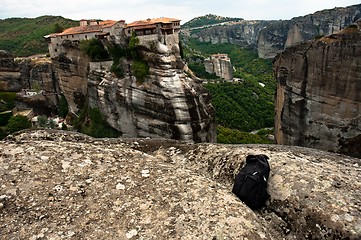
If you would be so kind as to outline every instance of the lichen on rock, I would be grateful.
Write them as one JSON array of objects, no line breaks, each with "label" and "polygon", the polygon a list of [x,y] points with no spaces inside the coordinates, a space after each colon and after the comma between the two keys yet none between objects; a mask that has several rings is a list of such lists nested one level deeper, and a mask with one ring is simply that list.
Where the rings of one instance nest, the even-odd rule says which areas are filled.
[{"label": "lichen on rock", "polygon": [[[360,164],[358,160],[350,157],[306,148],[271,145],[241,145],[195,144],[164,139],[94,139],[88,136],[70,132],[37,130],[20,132],[0,142],[1,153],[0,158],[0,234],[1,238],[8,239],[15,236],[21,239],[39,238],[56,239],[72,238],[77,239],[170,239],[359,239],[361,235],[360,208]],[[259,212],[252,211],[231,193],[233,178],[243,164],[247,154],[261,153],[270,156],[271,173],[269,181],[269,191],[271,198],[266,208]]]}]

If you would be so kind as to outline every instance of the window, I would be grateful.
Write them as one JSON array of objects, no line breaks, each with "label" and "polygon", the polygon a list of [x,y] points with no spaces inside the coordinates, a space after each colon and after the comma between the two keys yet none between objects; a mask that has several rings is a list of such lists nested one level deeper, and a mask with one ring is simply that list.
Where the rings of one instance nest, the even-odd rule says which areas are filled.
[{"label": "window", "polygon": [[57,49],[54,49],[54,52],[57,52]]},{"label": "window", "polygon": [[87,35],[85,35],[85,39],[87,39]]}]

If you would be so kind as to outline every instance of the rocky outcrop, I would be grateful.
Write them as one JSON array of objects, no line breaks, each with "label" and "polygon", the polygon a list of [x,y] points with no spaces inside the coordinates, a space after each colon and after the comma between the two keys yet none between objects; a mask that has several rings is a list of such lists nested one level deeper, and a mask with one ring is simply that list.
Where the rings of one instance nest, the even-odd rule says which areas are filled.
[{"label": "rocky outcrop", "polygon": [[335,152],[339,152],[354,156],[361,157],[360,143],[361,131],[361,75],[359,70],[361,66],[360,21],[337,34],[335,34],[288,48],[276,57],[274,64],[274,70],[277,81],[276,114],[275,121],[275,138],[277,143],[281,144],[307,146]]},{"label": "rocky outcrop", "polygon": [[[133,61],[126,58],[121,59],[124,78],[118,78],[111,71],[113,61],[99,62],[90,62],[89,58],[80,51],[78,43],[65,40],[62,44],[62,53],[54,59],[24,59],[20,65],[16,63],[12,57],[7,55],[2,57],[0,68],[0,87],[4,86],[2,90],[11,91],[19,91],[24,88],[41,93],[33,96],[20,95],[22,107],[33,108],[36,115],[47,114],[45,115],[56,114],[60,96],[64,95],[69,107],[70,114],[76,117],[84,107],[99,108],[109,125],[122,133],[122,137],[160,137],[199,142],[216,142],[214,110],[210,102],[210,95],[203,87],[201,82],[191,78],[185,73],[184,64],[180,56],[178,33],[160,37],[156,35],[139,37],[140,42],[137,48],[141,58],[149,67],[149,74],[143,79],[137,79],[133,74],[131,68]],[[4,78],[1,71],[12,72],[12,77]],[[127,38],[123,36],[123,42],[127,42]],[[113,43],[105,42],[110,45]]]},{"label": "rocky outcrop", "polygon": [[24,84],[23,80],[21,77],[19,64],[15,61],[13,56],[7,52],[3,50],[0,50],[0,91],[17,91],[21,90]]},{"label": "rocky outcrop", "polygon": [[[0,177],[2,184],[0,188],[0,236],[4,239],[15,237],[22,239],[99,239],[285,239],[361,239],[360,210],[360,165],[359,160],[344,156],[305,148],[268,145],[240,145],[192,144],[162,139],[93,139],[87,136],[70,132],[44,131],[25,131],[9,137],[4,141],[0,141]],[[271,198],[265,210],[253,212],[230,192],[235,174],[243,164],[247,155],[252,153],[261,153],[270,156],[271,172],[269,182],[269,191]]]},{"label": "rocky outcrop", "polygon": [[214,26],[202,28],[196,28],[195,31],[186,29],[181,31],[192,37],[192,38],[196,38],[201,41],[215,43],[229,43],[252,48],[256,49],[258,36],[261,29],[266,27],[268,23],[267,21],[251,21],[244,20],[236,22],[232,22],[228,24]]},{"label": "rocky outcrop", "polygon": [[[184,71],[184,64],[179,53],[179,43],[178,34],[169,34],[159,41],[157,36],[139,36],[139,44],[138,49],[140,54],[149,67],[149,74],[143,80],[137,79],[131,72],[126,70],[125,78],[117,78],[109,70],[112,63],[91,63],[88,80],[89,106],[99,108],[106,117],[109,124],[122,133],[124,137],[159,137],[198,142],[216,142],[214,110],[210,102],[210,96],[199,82],[189,77]],[[123,69],[128,69],[133,62],[123,59]]]},{"label": "rocky outcrop", "polygon": [[270,22],[271,24],[266,28],[261,30],[258,41],[258,52],[260,57],[265,58],[271,58],[275,57],[277,53],[290,46],[322,36],[333,34],[350,25],[361,18],[361,5],[355,5],[345,8],[336,8],[328,10],[319,11],[315,13],[301,17],[297,17],[293,18],[289,21],[280,21]]},{"label": "rocky outcrop", "polygon": [[[18,92],[17,105],[18,108],[33,108],[35,115],[48,115],[57,113],[58,97],[62,91],[59,88],[58,80],[56,76],[55,69],[50,59],[43,57],[38,57],[20,58],[14,59],[14,57],[4,51],[0,51],[0,91],[11,92]],[[32,94],[26,94],[26,92],[32,92]]]},{"label": "rocky outcrop", "polygon": [[337,8],[321,11],[301,17],[297,17],[290,20],[268,21],[245,21],[234,22],[220,26],[208,26],[203,29],[198,28],[190,31],[189,35],[202,41],[217,43],[230,43],[257,50],[260,58],[273,58],[278,53],[287,47],[305,41],[310,40],[322,35],[329,35],[337,32],[358,20],[361,16],[361,5],[355,5],[344,8]]},{"label": "rocky outcrop", "polygon": [[212,54],[211,57],[204,60],[205,71],[211,74],[214,74],[219,77],[226,80],[232,80],[233,78],[233,68],[231,62],[231,61],[226,54]]}]

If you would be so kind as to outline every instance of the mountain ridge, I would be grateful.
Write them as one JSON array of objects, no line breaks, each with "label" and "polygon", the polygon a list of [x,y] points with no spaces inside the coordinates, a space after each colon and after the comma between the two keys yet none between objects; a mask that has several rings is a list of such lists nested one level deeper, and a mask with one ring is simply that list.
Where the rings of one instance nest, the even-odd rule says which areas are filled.
[{"label": "mountain ridge", "polygon": [[199,29],[181,31],[183,34],[189,37],[195,38],[203,42],[222,43],[229,43],[244,47],[253,49],[258,51],[259,58],[273,58],[281,51],[287,47],[305,41],[310,40],[322,35],[329,35],[337,32],[353,23],[361,17],[361,4],[346,7],[322,10],[314,13],[299,17],[295,17],[290,20],[244,20],[230,24],[224,24],[221,26],[210,26]]},{"label": "mountain ridge", "polygon": [[28,56],[36,54],[48,53],[47,43],[43,40],[43,36],[51,33],[58,32],[64,29],[78,25],[78,21],[76,21],[59,16],[44,15],[34,18],[19,18],[17,17],[4,19],[0,19],[0,49],[5,50],[16,56]]}]

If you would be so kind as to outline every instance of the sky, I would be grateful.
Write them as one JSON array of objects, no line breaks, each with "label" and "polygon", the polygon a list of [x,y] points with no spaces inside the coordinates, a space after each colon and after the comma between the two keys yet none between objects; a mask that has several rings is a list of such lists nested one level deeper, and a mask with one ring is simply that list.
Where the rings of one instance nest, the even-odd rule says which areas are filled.
[{"label": "sky", "polygon": [[181,23],[185,23],[195,17],[211,14],[227,17],[234,17],[243,18],[247,20],[286,20],[295,17],[307,15],[323,9],[331,9],[337,7],[344,7],[361,3],[360,1],[352,0],[300,0],[296,1],[290,0],[177,0],[89,0],[0,0],[0,19],[15,17],[28,17],[32,18],[45,15],[61,16],[75,20],[86,19],[119,20],[124,20],[128,23],[149,18],[170,17],[180,19]]}]

